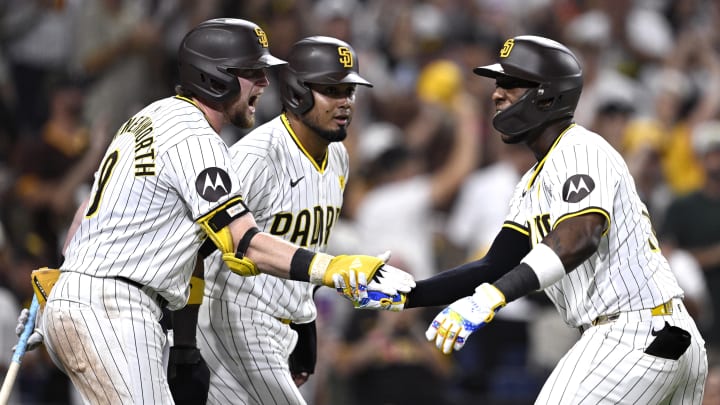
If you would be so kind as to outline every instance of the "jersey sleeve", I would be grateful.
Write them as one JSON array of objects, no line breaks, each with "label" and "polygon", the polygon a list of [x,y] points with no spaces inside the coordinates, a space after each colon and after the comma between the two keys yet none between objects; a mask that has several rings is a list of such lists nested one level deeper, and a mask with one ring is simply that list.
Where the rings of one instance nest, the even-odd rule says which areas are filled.
[{"label": "jersey sleeve", "polygon": [[550,220],[552,230],[563,220],[576,216],[592,212],[600,214],[607,218],[605,233],[609,229],[612,216],[614,197],[620,181],[618,173],[614,167],[614,163],[606,151],[594,147],[590,145],[573,145],[557,151],[545,167],[546,175],[541,192],[546,193],[550,208]]},{"label": "jersey sleeve", "polygon": [[165,170],[161,172],[162,179],[176,189],[185,203],[193,218],[197,219],[211,211],[216,207],[229,199],[240,195],[240,182],[237,176],[233,171],[229,152],[224,142],[217,136],[204,135],[189,137],[174,145],[163,155]]}]

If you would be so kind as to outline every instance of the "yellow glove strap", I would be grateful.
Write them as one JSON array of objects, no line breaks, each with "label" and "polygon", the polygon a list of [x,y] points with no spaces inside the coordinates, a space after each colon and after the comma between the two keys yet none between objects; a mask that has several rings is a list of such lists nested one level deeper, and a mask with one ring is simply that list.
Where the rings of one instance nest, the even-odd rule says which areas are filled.
[{"label": "yellow glove strap", "polygon": [[235,253],[232,235],[229,229],[228,224],[233,220],[249,212],[247,208],[240,197],[236,197],[231,199],[215,209],[211,212],[198,219],[197,222],[222,253]]},{"label": "yellow glove strap", "polygon": [[496,311],[506,305],[506,300],[504,294],[498,289],[493,285],[488,283],[484,283],[476,288],[475,293],[477,295],[481,295],[483,300],[488,303],[492,310],[487,317],[484,322],[489,323],[494,318]]},{"label": "yellow glove strap", "polygon": [[260,273],[256,266],[254,262],[247,257],[239,258],[233,253],[224,253],[222,256],[223,260],[230,269],[233,272],[242,276],[254,276]]},{"label": "yellow glove strap", "polygon": [[31,282],[33,289],[41,308],[44,308],[48,296],[52,288],[60,276],[60,270],[56,269],[51,269],[47,267],[42,267],[31,272]]},{"label": "yellow glove strap", "polygon": [[204,287],[205,283],[203,279],[193,276],[190,280],[190,293],[187,304],[190,305],[198,305],[202,303],[204,294]]},{"label": "yellow glove strap", "polygon": [[203,222],[199,222],[200,225],[209,237],[222,253],[234,252],[233,239],[229,227],[224,227],[216,232],[211,230],[212,229],[207,221]]},{"label": "yellow glove strap", "polygon": [[310,266],[309,273],[311,283],[334,287],[333,274],[340,274],[349,286],[348,274],[349,270],[354,270],[358,273],[365,273],[367,280],[371,280],[376,272],[384,263],[381,259],[373,256],[359,255],[345,255],[333,256],[321,253],[317,253]]}]

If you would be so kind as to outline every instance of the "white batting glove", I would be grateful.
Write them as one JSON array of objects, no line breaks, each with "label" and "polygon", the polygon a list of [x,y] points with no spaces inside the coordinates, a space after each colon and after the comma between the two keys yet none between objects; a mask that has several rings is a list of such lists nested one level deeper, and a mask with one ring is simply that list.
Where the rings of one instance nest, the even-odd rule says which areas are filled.
[{"label": "white batting glove", "polygon": [[398,312],[403,310],[406,299],[405,293],[397,293],[393,295],[389,295],[379,291],[368,290],[368,286],[365,274],[361,273],[357,274],[354,270],[350,270],[348,274],[349,285],[346,284],[344,278],[336,273],[333,278],[338,294],[351,301],[353,305],[356,309],[363,309],[386,310]]},{"label": "white batting glove", "polygon": [[[35,321],[35,327],[33,332],[28,338],[26,347],[26,351],[30,351],[36,348],[43,343],[44,337],[41,331],[37,326],[37,322],[40,316],[40,311],[38,311]],[[23,308],[18,317],[15,332],[18,337],[18,339],[23,332],[28,321],[29,317],[29,308]],[[12,349],[14,351],[16,347],[15,345]]]},{"label": "white batting glove", "polygon": [[[367,286],[371,294],[374,292],[381,292],[386,295],[395,297],[399,293],[408,293],[416,284],[413,277],[410,274],[386,263],[391,259],[391,251],[389,250],[376,256],[385,263],[375,274],[370,282]],[[405,300],[403,296],[403,305]]]},{"label": "white batting glove", "polygon": [[374,291],[380,291],[389,295],[394,295],[398,293],[409,293],[416,285],[415,281],[412,275],[402,270],[387,264],[385,264],[376,271],[368,285],[368,289]]},{"label": "white batting glove", "polygon": [[499,290],[489,283],[484,283],[477,287],[473,295],[459,299],[447,307],[436,316],[425,333],[428,341],[435,341],[436,347],[445,354],[451,353],[453,349],[457,351],[463,347],[469,335],[491,321],[497,311],[506,304],[504,295]]}]

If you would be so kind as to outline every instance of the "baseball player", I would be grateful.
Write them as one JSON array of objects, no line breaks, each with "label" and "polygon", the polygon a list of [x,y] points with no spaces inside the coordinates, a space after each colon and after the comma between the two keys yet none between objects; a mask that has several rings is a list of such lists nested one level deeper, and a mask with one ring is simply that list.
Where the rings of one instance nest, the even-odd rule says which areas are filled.
[{"label": "baseball player", "polygon": [[[176,96],[154,102],[135,114],[118,130],[101,163],[83,217],[68,246],[60,275],[51,291],[40,321],[47,349],[56,364],[68,375],[86,403],[139,404],[173,404],[162,356],[166,338],[159,323],[163,308],[174,310],[185,306],[190,294],[190,280],[199,247],[206,237],[213,241],[231,271],[247,276],[262,272],[321,285],[333,285],[333,277],[347,277],[348,268],[356,268],[374,280],[376,288],[393,293],[410,289],[415,283],[409,275],[370,256],[332,256],[300,248],[277,237],[260,232],[241,195],[241,181],[232,169],[231,157],[218,132],[225,123],[247,128],[254,124],[255,107],[268,84],[264,68],[286,63],[268,53],[268,38],[258,25],[241,19],[213,19],[200,24],[185,36],[179,48],[180,83]],[[175,354],[176,363],[199,361],[196,347],[184,347]]]},{"label": "baseball player", "polygon": [[[372,86],[359,75],[357,55],[348,43],[331,37],[313,36],[297,41],[290,50],[287,65],[281,67],[279,82],[283,113],[249,133],[230,148],[234,170],[242,181],[241,191],[261,230],[313,251],[324,251],[343,203],[343,193],[349,170],[349,156],[343,144],[353,113],[357,85]],[[314,357],[315,347],[313,336],[316,308],[313,299],[313,285],[263,274],[253,277],[243,277],[228,271],[219,254],[215,253],[205,261],[205,296],[198,314],[198,346],[211,371],[208,403],[264,404],[306,404],[294,381],[303,382],[313,370],[313,362],[298,370],[289,370],[288,359],[298,339],[298,333],[310,335],[310,347],[297,347]]]},{"label": "baseball player", "polygon": [[[544,385],[536,404],[700,404],[707,372],[705,343],[682,301],[683,293],[658,247],[647,211],[637,194],[634,182],[623,159],[602,137],[574,123],[572,119],[582,87],[582,71],[579,62],[568,48],[550,39],[534,36],[519,36],[505,41],[498,63],[473,69],[476,74],[495,79],[497,85],[492,97],[496,107],[493,124],[505,143],[523,143],[534,152],[538,162],[523,176],[515,189],[504,224],[485,257],[420,282],[407,297],[404,307],[451,304],[435,317],[425,334],[444,354],[461,349],[471,333],[488,323],[506,303],[538,290],[544,290],[566,323],[580,331],[581,338],[560,361]],[[340,290],[345,288],[342,280],[337,284]]]}]

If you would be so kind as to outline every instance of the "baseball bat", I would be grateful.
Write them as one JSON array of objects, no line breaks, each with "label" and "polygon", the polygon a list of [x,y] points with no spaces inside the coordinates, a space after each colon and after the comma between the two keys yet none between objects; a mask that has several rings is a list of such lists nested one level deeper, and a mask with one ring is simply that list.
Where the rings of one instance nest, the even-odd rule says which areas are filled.
[{"label": "baseball bat", "polygon": [[35,327],[35,321],[39,305],[37,298],[34,294],[33,299],[29,311],[28,321],[26,322],[25,327],[19,338],[16,348],[15,348],[11,363],[8,369],[6,376],[0,389],[0,405],[7,405],[21,362],[26,350],[28,337],[32,334]]}]

